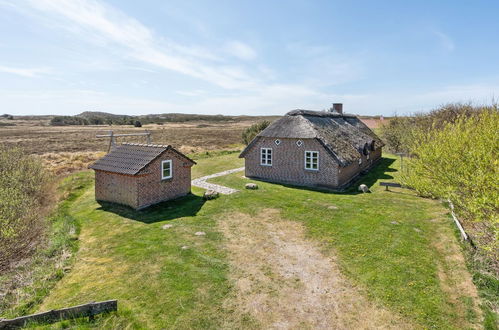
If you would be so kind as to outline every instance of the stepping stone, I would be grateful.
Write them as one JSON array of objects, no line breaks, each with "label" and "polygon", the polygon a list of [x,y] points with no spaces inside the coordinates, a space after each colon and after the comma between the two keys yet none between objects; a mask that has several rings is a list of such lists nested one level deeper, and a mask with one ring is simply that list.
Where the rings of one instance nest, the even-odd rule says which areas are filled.
[{"label": "stepping stone", "polygon": [[206,235],[206,233],[204,232],[199,231],[201,232],[196,232],[195,235],[198,236],[202,236]]},{"label": "stepping stone", "polygon": [[417,228],[413,228],[416,232],[420,233],[423,231]]},{"label": "stepping stone", "polygon": [[258,188],[257,184],[253,183],[247,183],[246,185],[245,183],[245,188],[248,189],[254,190],[258,189]]},{"label": "stepping stone", "polygon": [[217,198],[218,198],[219,194],[217,191],[213,190],[208,190],[204,193],[203,198],[205,200],[211,200]]},{"label": "stepping stone", "polygon": [[391,224],[398,225],[396,224],[400,224],[396,221],[392,221]]},{"label": "stepping stone", "polygon": [[190,247],[186,246],[182,246],[181,248],[182,250],[186,250]]},{"label": "stepping stone", "polygon": [[327,209],[337,209],[339,208],[333,205],[331,205],[327,207],[329,208]]},{"label": "stepping stone", "polygon": [[162,226],[162,229],[168,229],[173,227],[173,225],[171,224],[166,224]]}]

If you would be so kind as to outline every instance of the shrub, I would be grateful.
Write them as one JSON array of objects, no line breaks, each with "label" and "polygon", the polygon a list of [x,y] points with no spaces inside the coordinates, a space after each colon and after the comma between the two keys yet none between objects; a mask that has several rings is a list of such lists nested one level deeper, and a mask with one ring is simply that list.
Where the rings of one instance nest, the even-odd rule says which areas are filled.
[{"label": "shrub", "polygon": [[142,127],[142,125],[140,121],[135,121],[134,123],[134,127]]},{"label": "shrub", "polygon": [[445,124],[434,122],[432,129],[412,129],[412,140],[407,147],[413,156],[408,161],[402,176],[403,183],[415,189],[421,195],[452,200],[460,216],[464,221],[464,226],[472,237],[481,252],[497,262],[499,255],[498,251],[499,225],[499,114],[497,107],[488,107],[475,112],[471,115],[463,112]]},{"label": "shrub", "polygon": [[417,113],[411,116],[405,117],[398,117],[396,116],[382,124],[380,128],[380,135],[386,144],[386,148],[392,152],[396,152],[410,153],[410,146],[414,139],[414,134],[421,131],[438,130],[442,128],[449,123],[453,123],[460,118],[464,117],[466,118],[478,115],[483,111],[493,109],[495,106],[483,107],[477,107],[470,104],[455,103],[453,104],[448,104],[432,110],[427,113]]},{"label": "shrub", "polygon": [[20,259],[33,251],[40,237],[44,227],[42,211],[50,194],[47,195],[48,178],[43,167],[38,159],[25,155],[20,149],[9,149],[0,146],[0,270],[15,261]]},{"label": "shrub", "polygon": [[243,143],[247,145],[262,131],[270,125],[270,121],[262,121],[252,125],[243,131],[242,136]]}]

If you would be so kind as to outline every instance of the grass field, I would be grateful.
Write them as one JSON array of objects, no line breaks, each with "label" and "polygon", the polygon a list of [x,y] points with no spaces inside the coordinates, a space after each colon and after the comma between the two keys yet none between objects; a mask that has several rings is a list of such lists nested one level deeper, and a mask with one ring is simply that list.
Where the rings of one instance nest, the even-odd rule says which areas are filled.
[{"label": "grass field", "polygon": [[[302,328],[318,326],[322,320],[312,318],[322,310],[343,311],[330,320],[345,327],[418,328],[478,328],[482,319],[475,288],[466,269],[451,221],[442,205],[436,201],[418,198],[410,191],[402,189],[387,192],[376,185],[377,180],[389,181],[397,175],[398,162],[393,158],[384,158],[378,167],[361,181],[372,186],[373,194],[360,194],[354,190],[341,194],[336,194],[260,182],[258,190],[243,190],[238,193],[205,202],[201,197],[202,191],[194,187],[192,195],[139,212],[111,204],[100,205],[95,202],[92,184],[88,185],[82,196],[71,202],[70,215],[76,219],[81,227],[79,239],[80,249],[72,268],[36,309],[40,311],[93,301],[119,299],[119,312],[93,321],[62,322],[56,326],[63,327],[74,325],[83,328],[258,328],[275,326],[284,322]],[[235,152],[209,157],[198,156],[193,178],[242,165]],[[213,182],[240,189],[248,182],[239,172],[228,176],[216,178]],[[337,288],[331,292],[319,292],[309,284],[317,283],[317,289],[329,285]],[[335,305],[330,307],[324,297],[332,299]],[[205,236],[195,236],[198,231],[206,232]],[[172,228],[162,229],[164,224],[172,224]],[[90,177],[91,172],[81,174]]]}]

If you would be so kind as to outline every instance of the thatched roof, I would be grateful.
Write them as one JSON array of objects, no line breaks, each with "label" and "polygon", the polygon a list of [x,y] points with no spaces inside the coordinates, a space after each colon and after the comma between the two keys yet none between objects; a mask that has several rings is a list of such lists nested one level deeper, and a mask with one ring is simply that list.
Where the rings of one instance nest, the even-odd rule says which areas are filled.
[{"label": "thatched roof", "polygon": [[98,160],[93,164],[88,167],[92,169],[122,174],[135,175],[139,173],[144,168],[158,157],[164,152],[168,150],[171,150],[195,165],[195,162],[169,145],[138,144],[124,143],[115,147],[114,149],[102,158]]},{"label": "thatched roof", "polygon": [[385,146],[380,138],[357,117],[349,114],[341,114],[334,112],[325,112],[306,110],[293,110],[270,125],[257,136],[246,148],[239,157],[243,157],[247,153],[260,137],[283,138],[317,139],[341,166],[346,166],[355,161],[358,160],[366,144],[370,147],[373,140],[375,148]]}]

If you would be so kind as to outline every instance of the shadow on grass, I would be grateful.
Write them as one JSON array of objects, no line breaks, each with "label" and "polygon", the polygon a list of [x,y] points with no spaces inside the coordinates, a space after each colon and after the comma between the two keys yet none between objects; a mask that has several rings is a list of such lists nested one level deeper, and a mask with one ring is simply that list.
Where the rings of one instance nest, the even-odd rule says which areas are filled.
[{"label": "shadow on grass", "polygon": [[135,210],[127,206],[108,202],[98,202],[101,207],[97,209],[100,210],[113,213],[125,218],[134,220],[149,224],[161,221],[172,220],[184,217],[195,216],[205,203],[202,197],[193,194],[189,194],[177,199],[163,202],[153,205],[142,210]]},{"label": "shadow on grass", "polygon": [[364,184],[371,188],[377,181],[382,179],[389,180],[393,179],[393,176],[387,173],[393,172],[397,172],[397,170],[389,167],[395,162],[395,159],[387,158],[381,158],[374,167],[371,168],[367,174],[361,175],[355,179],[350,185],[343,193],[346,194],[361,194],[362,192],[357,189],[360,184]]}]

